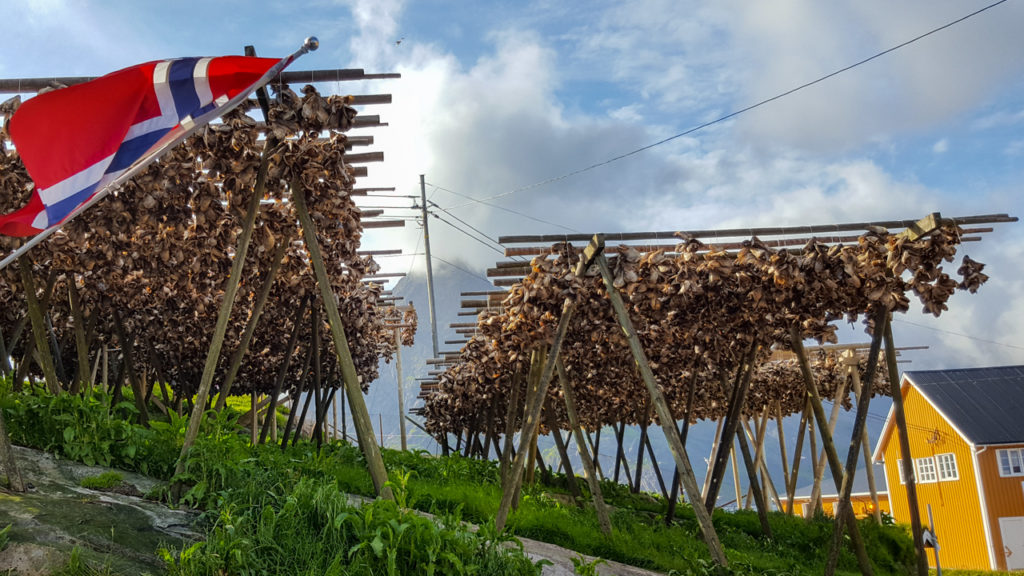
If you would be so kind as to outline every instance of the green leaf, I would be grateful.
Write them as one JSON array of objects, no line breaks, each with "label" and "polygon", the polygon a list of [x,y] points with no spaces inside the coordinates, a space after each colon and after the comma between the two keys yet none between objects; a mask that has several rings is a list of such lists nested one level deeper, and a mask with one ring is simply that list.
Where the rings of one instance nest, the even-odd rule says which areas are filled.
[{"label": "green leaf", "polygon": [[384,548],[384,543],[380,536],[379,532],[371,542],[371,547],[377,557],[382,557]]},{"label": "green leaf", "polygon": [[63,436],[66,443],[70,443],[74,440],[75,432],[74,428],[70,427],[64,428],[63,432]]}]

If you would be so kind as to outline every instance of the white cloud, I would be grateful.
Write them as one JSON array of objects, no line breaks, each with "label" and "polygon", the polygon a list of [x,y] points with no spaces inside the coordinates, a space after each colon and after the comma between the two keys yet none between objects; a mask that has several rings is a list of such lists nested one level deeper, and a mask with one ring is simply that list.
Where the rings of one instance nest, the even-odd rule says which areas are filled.
[{"label": "white cloud", "polygon": [[944,138],[934,143],[932,147],[932,151],[936,154],[941,154],[946,153],[949,149],[949,143],[948,139]]}]

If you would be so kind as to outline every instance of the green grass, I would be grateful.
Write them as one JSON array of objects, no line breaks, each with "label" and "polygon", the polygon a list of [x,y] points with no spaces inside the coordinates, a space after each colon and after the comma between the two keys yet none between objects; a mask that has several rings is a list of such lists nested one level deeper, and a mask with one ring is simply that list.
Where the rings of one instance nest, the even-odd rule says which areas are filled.
[{"label": "green grass", "polygon": [[79,483],[82,487],[95,490],[107,490],[116,486],[120,485],[123,480],[123,476],[118,472],[114,471],[108,471],[98,475],[82,478]]},{"label": "green grass", "polygon": [[[564,478],[556,475],[553,486],[526,485],[518,508],[509,517],[507,534],[497,534],[492,527],[501,495],[497,464],[460,457],[434,457],[424,452],[382,451],[399,502],[377,502],[364,508],[347,503],[344,493],[373,497],[374,490],[360,449],[342,442],[326,443],[321,450],[305,440],[283,451],[277,446],[253,446],[235,424],[236,410],[208,415],[182,475],[171,478],[185,420],[154,421],[150,430],[129,423],[135,407],[123,403],[111,408],[106,396],[52,398],[38,393],[10,395],[0,401],[16,442],[50,450],[67,457],[139,471],[186,486],[181,503],[204,511],[206,540],[183,550],[164,551],[171,574],[259,573],[259,566],[280,566],[279,573],[418,574],[534,574],[537,568],[512,548],[503,547],[512,535],[550,542],[580,553],[668,573],[709,575],[714,569],[691,508],[680,504],[675,522],[665,526],[663,498],[630,493],[626,487],[604,481],[602,491],[613,508],[611,536],[602,535],[587,497],[578,508],[566,494]],[[828,518],[806,520],[775,513],[769,516],[775,539],[764,539],[754,511],[714,512],[713,521],[735,574],[821,574],[833,530]],[[912,542],[902,526],[878,526],[866,519],[859,526],[878,575],[910,574]],[[859,573],[853,554],[844,549],[839,564],[840,573]],[[435,514],[443,520],[437,524],[424,520],[406,507]],[[477,535],[458,527],[463,520],[482,526]]]}]

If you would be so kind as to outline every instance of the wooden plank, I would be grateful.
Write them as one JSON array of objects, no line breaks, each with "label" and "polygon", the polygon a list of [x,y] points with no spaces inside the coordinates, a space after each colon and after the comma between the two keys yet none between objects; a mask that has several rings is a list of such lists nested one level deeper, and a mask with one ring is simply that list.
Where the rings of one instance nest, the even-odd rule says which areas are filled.
[{"label": "wooden plank", "polygon": [[[763,236],[796,235],[864,231],[870,228],[903,229],[916,225],[918,220],[890,220],[804,226],[718,229],[679,231],[675,230],[663,231],[616,233],[603,233],[607,242],[617,242],[647,240],[663,240],[677,242],[680,234],[696,238],[711,239]],[[593,234],[545,234],[543,235],[523,235],[501,236],[497,240],[501,244],[576,242],[587,242]],[[1019,219],[1004,213],[943,219],[943,221],[960,225],[974,225],[1015,222]]]},{"label": "wooden plank", "polygon": [[713,561],[718,565],[727,566],[728,562],[722,545],[712,523],[710,514],[699,503],[698,497],[699,491],[688,455],[675,428],[674,419],[656,381],[618,290],[613,284],[614,280],[603,253],[595,258],[618,321],[629,343],[631,352],[653,403],[678,469],[680,469],[683,486],[690,501],[698,503],[692,507]]},{"label": "wooden plank", "polygon": [[371,229],[394,228],[405,227],[406,222],[403,220],[382,220],[378,221],[365,221],[361,222],[361,227],[365,230]]},{"label": "wooden plank", "polygon": [[353,165],[357,164],[381,162],[384,162],[384,153],[379,151],[375,152],[353,153],[343,155],[345,163]]}]

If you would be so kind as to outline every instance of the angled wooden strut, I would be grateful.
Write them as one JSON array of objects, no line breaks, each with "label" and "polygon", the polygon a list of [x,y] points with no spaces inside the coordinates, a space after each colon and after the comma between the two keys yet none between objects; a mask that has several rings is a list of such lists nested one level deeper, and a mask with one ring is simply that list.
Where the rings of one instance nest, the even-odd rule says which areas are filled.
[{"label": "angled wooden strut", "polygon": [[[516,493],[521,482],[521,474],[529,449],[528,443],[537,427],[548,386],[555,370],[555,366],[577,302],[572,296],[567,296],[563,304],[563,308],[550,350],[544,363],[537,392],[533,394],[527,406],[520,441],[520,447],[509,470],[511,480],[505,488],[495,521],[498,530],[503,530]],[[603,236],[596,236],[585,249],[575,270],[576,277],[581,277],[604,248]]]},{"label": "angled wooden strut", "polygon": [[374,437],[372,425],[366,406],[344,328],[317,239],[317,231],[306,207],[305,194],[300,178],[295,177],[291,183],[293,205],[300,222],[305,242],[327,314],[335,349],[341,368],[343,380],[357,434],[357,439],[366,459],[371,477],[378,495],[386,499],[394,499],[389,486],[385,486],[388,480],[380,450]]},{"label": "angled wooden strut", "polygon": [[604,500],[595,464],[596,456],[592,459],[579,422],[573,386],[566,373],[563,362],[559,360],[557,364],[558,376],[563,391],[569,423],[579,452],[593,500],[596,513],[602,532],[611,535],[612,527],[607,507]]},{"label": "angled wooden strut", "polygon": [[[794,324],[791,328],[791,346],[797,358],[805,384],[809,403],[819,430],[836,489],[841,490],[844,480],[844,471],[828,428],[828,423],[804,347],[802,334],[798,325]],[[856,520],[853,515],[842,514],[843,506],[836,509],[836,518],[845,521],[850,534],[850,540],[863,575],[870,576],[873,572]],[[815,448],[812,442],[812,456],[816,459]],[[828,563],[825,572],[830,576],[834,572],[828,572]]]},{"label": "angled wooden strut", "polygon": [[[721,566],[727,566],[728,562],[722,545],[713,526],[710,515],[700,502],[700,493],[688,455],[675,427],[675,420],[658,385],[648,362],[644,351],[617,289],[606,259],[603,254],[598,254],[596,260],[609,297],[620,325],[624,332],[643,381],[647,388],[680,474],[685,492],[692,506],[706,544],[714,561]],[[599,240],[603,247],[603,237],[595,236],[595,241]]]}]

